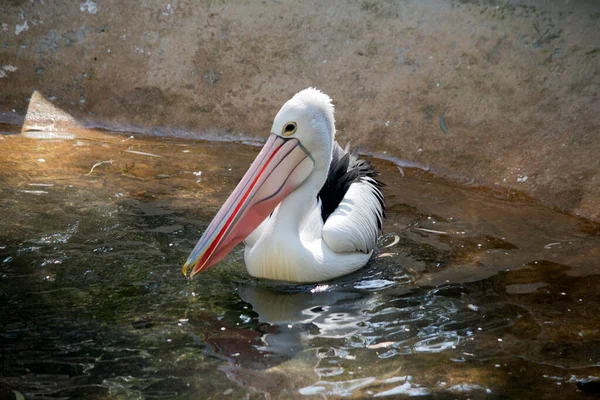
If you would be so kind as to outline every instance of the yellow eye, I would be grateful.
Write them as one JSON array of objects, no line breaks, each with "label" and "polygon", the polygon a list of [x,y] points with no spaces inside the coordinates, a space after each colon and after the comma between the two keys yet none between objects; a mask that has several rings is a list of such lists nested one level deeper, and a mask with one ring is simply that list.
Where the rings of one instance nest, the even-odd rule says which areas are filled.
[{"label": "yellow eye", "polygon": [[297,126],[295,122],[289,122],[283,127],[282,134],[284,136],[290,136],[296,132]]}]

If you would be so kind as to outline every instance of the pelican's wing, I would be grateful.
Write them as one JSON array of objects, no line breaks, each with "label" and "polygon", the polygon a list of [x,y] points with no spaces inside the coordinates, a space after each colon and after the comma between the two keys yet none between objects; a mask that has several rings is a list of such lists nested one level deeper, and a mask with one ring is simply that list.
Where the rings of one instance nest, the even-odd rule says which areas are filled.
[{"label": "pelican's wing", "polygon": [[322,237],[331,250],[339,253],[360,251],[368,254],[375,248],[385,214],[385,205],[383,196],[381,192],[382,183],[375,179],[377,172],[368,161],[358,159],[356,153],[349,153],[347,148],[343,149],[336,143],[326,183],[319,193],[321,201],[321,213],[324,223]]}]

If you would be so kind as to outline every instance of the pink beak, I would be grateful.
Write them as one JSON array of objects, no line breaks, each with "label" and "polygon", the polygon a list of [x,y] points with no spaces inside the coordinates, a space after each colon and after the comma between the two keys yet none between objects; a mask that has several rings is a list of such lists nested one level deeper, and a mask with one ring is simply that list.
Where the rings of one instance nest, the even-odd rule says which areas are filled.
[{"label": "pink beak", "polygon": [[264,221],[283,199],[306,179],[314,167],[314,161],[308,151],[294,138],[284,138],[272,133],[265,145],[242,179],[209,225],[190,255],[182,270],[185,276],[189,267],[193,266],[190,276],[191,279],[198,273],[209,268],[225,257],[232,249],[236,245],[248,237],[260,223]]}]

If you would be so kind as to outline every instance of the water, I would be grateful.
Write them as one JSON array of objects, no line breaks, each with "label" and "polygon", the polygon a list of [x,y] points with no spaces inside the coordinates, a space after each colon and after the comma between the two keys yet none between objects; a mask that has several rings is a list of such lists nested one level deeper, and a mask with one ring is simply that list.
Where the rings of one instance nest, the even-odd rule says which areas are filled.
[{"label": "water", "polygon": [[247,145],[76,131],[69,135],[36,140],[18,135],[0,135],[0,340],[0,396],[11,397],[14,389],[29,398],[133,399],[140,398],[291,398],[418,396],[443,399],[490,398],[582,398],[576,383],[585,379],[600,379],[600,264],[600,225],[548,210],[517,194],[462,188],[423,172],[375,160],[387,186],[388,216],[377,256],[367,267],[347,277],[315,285],[292,285],[251,279],[244,270],[241,248],[235,251],[219,265],[189,282],[179,269],[205,227],[259,150]]}]

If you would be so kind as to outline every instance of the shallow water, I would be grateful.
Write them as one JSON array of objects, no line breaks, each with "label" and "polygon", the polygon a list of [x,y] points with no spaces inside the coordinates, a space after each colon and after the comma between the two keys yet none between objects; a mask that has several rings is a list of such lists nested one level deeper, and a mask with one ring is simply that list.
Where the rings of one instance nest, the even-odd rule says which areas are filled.
[{"label": "shallow water", "polygon": [[399,169],[392,163],[374,160],[387,186],[388,218],[378,254],[367,267],[350,276],[317,285],[292,285],[255,280],[246,275],[240,248],[219,265],[189,282],[180,272],[180,267],[209,221],[259,151],[256,146],[78,131],[65,136],[0,134],[0,360],[0,396],[16,390],[27,397],[108,399],[161,398],[290,398],[417,396],[440,398],[582,398],[577,381],[600,378],[600,263],[600,225],[546,209],[517,195],[462,188],[416,169]]}]

